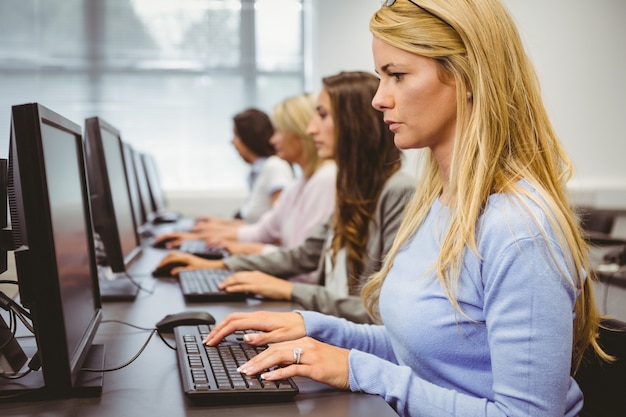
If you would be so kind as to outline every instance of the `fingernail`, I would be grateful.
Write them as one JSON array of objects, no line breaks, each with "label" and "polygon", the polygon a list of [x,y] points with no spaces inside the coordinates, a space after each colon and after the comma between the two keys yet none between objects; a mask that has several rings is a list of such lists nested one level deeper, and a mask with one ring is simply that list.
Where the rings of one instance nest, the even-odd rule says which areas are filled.
[{"label": "fingernail", "polygon": [[247,342],[253,341],[252,340],[251,336],[250,334],[246,334],[243,336],[243,340]]}]

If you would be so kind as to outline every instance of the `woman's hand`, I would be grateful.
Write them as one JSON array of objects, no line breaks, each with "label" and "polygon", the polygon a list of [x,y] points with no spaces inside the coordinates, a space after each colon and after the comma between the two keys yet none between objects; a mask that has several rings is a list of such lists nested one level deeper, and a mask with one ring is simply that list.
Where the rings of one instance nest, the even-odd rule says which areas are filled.
[{"label": "woman's hand", "polygon": [[251,345],[263,345],[271,343],[286,341],[302,338],[306,335],[306,331],[303,318],[299,313],[293,312],[276,312],[258,311],[249,313],[231,313],[215,326],[204,341],[208,346],[213,346],[219,343],[223,338],[236,331],[241,330],[253,330],[262,332],[264,333],[252,333],[244,335],[244,341]]},{"label": "woman's hand", "polygon": [[246,375],[254,375],[261,374],[261,378],[267,380],[277,380],[297,376],[307,377],[316,381],[342,389],[349,389],[349,350],[329,345],[308,337],[295,340],[273,344],[243,365],[237,370]]},{"label": "woman's hand", "polygon": [[293,283],[267,274],[259,271],[236,272],[219,284],[219,288],[228,292],[238,293],[241,292],[257,294],[267,298],[279,300],[290,300],[293,287]]},{"label": "woman's hand", "polygon": [[170,252],[161,260],[157,268],[159,268],[169,264],[176,263],[186,264],[184,266],[176,267],[171,270],[171,275],[176,276],[182,271],[186,270],[201,269],[227,269],[224,263],[220,260],[208,260],[192,254],[179,252]]}]

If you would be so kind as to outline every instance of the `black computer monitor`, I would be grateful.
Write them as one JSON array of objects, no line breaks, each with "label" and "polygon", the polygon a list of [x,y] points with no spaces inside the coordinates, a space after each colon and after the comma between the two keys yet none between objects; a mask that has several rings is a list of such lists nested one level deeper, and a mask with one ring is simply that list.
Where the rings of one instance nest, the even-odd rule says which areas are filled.
[{"label": "black computer monitor", "polygon": [[154,210],[152,205],[152,201],[150,193],[150,187],[146,175],[144,166],[142,153],[135,149],[133,149],[133,157],[137,182],[142,206],[142,223],[147,223],[151,222],[154,215]]},{"label": "black computer monitor", "polygon": [[167,211],[167,205],[161,184],[159,172],[155,159],[151,154],[146,153],[142,153],[142,159],[146,177],[148,182],[151,199],[153,215],[152,220],[153,223],[169,223],[178,221],[181,217],[179,213]]},{"label": "black computer monitor", "polygon": [[[102,311],[98,288],[93,236],[81,130],[78,125],[37,103],[12,106],[11,133],[9,151],[9,180],[8,193],[15,260],[19,289],[20,303],[29,311],[35,336],[37,353],[32,356],[41,360],[41,370],[15,380],[0,379],[0,398],[23,393],[48,397],[89,396],[100,394],[102,389],[102,373],[80,372],[83,367],[103,369],[103,347],[92,343],[102,317]],[[17,395],[10,398],[25,398]]]},{"label": "black computer monitor", "polygon": [[89,187],[93,217],[94,227],[102,242],[107,256],[108,264],[113,272],[125,272],[127,267],[141,253],[141,245],[134,217],[131,197],[127,180],[127,174],[124,161],[123,144],[119,130],[97,116],[85,120],[85,144]]},{"label": "black computer monitor", "polygon": [[153,156],[147,153],[143,153],[142,158],[150,193],[153,211],[157,213],[165,211],[166,207],[165,199],[162,190],[159,172]]},{"label": "black computer monitor", "polygon": [[128,188],[131,200],[131,204],[136,228],[140,233],[146,221],[143,211],[141,197],[138,183],[134,159],[133,155],[134,151],[131,145],[123,141],[123,152],[125,169]]},{"label": "black computer monitor", "polygon": [[0,274],[6,272],[8,267],[8,256],[7,251],[12,247],[12,243],[9,232],[7,229],[8,225],[8,206],[7,195],[8,173],[8,159],[0,159]]}]

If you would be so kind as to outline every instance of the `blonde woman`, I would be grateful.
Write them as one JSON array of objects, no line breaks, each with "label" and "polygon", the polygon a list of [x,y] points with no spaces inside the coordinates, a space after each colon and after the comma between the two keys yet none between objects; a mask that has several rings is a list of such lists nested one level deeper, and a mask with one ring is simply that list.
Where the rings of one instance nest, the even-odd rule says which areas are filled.
[{"label": "blonde woman", "polygon": [[[316,95],[304,94],[286,99],[273,109],[272,119],[277,131],[270,141],[276,150],[276,155],[292,164],[299,166],[301,173],[300,177],[283,190],[271,210],[263,215],[257,222],[245,225],[227,226],[208,223],[203,227],[199,227],[192,233],[171,233],[160,236],[157,241],[169,241],[169,247],[177,247],[183,239],[206,239],[209,244],[222,246],[232,254],[244,254],[265,253],[273,251],[279,247],[290,248],[300,245],[317,227],[325,223],[331,215],[335,206],[335,197],[337,170],[332,151],[319,155],[313,139],[307,132],[307,128],[315,113]],[[300,277],[293,277],[297,281],[302,280],[306,282],[311,280],[311,274],[306,274]],[[176,259],[176,253],[167,257],[167,263]]]},{"label": "blonde woman", "polygon": [[[511,17],[500,0],[390,0],[377,11],[370,22],[375,67],[382,80],[372,105],[382,112],[399,148],[423,148],[427,155],[422,178],[382,270],[367,283],[362,294],[371,312],[380,315],[383,325],[358,325],[313,312],[233,314],[225,319],[205,341],[211,345],[239,327],[267,331],[247,338],[250,344],[274,342],[269,349],[239,368],[245,374],[263,373],[265,380],[297,375],[304,376],[342,388],[380,395],[402,416],[577,416],[583,405],[583,395],[572,376],[589,344],[601,352],[595,340],[599,320],[591,288],[588,249],[566,197],[565,188],[571,166],[552,128],[540,96],[538,82]],[[279,363],[287,366],[266,372]]]}]

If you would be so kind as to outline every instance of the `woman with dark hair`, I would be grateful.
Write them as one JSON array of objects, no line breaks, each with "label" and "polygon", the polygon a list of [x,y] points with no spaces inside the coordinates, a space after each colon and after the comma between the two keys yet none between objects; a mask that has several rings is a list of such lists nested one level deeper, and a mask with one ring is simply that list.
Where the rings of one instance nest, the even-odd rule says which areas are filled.
[{"label": "woman with dark hair", "polygon": [[[248,183],[249,193],[235,217],[247,223],[254,223],[266,212],[270,210],[283,189],[294,180],[294,174],[290,163],[275,155],[275,150],[271,143],[271,139],[275,132],[271,119],[264,111],[254,108],[249,108],[233,116],[233,135],[232,144],[245,162],[250,165],[250,172],[248,176]],[[209,216],[197,219],[199,224],[210,222],[232,223],[232,219],[221,219]]]}]

